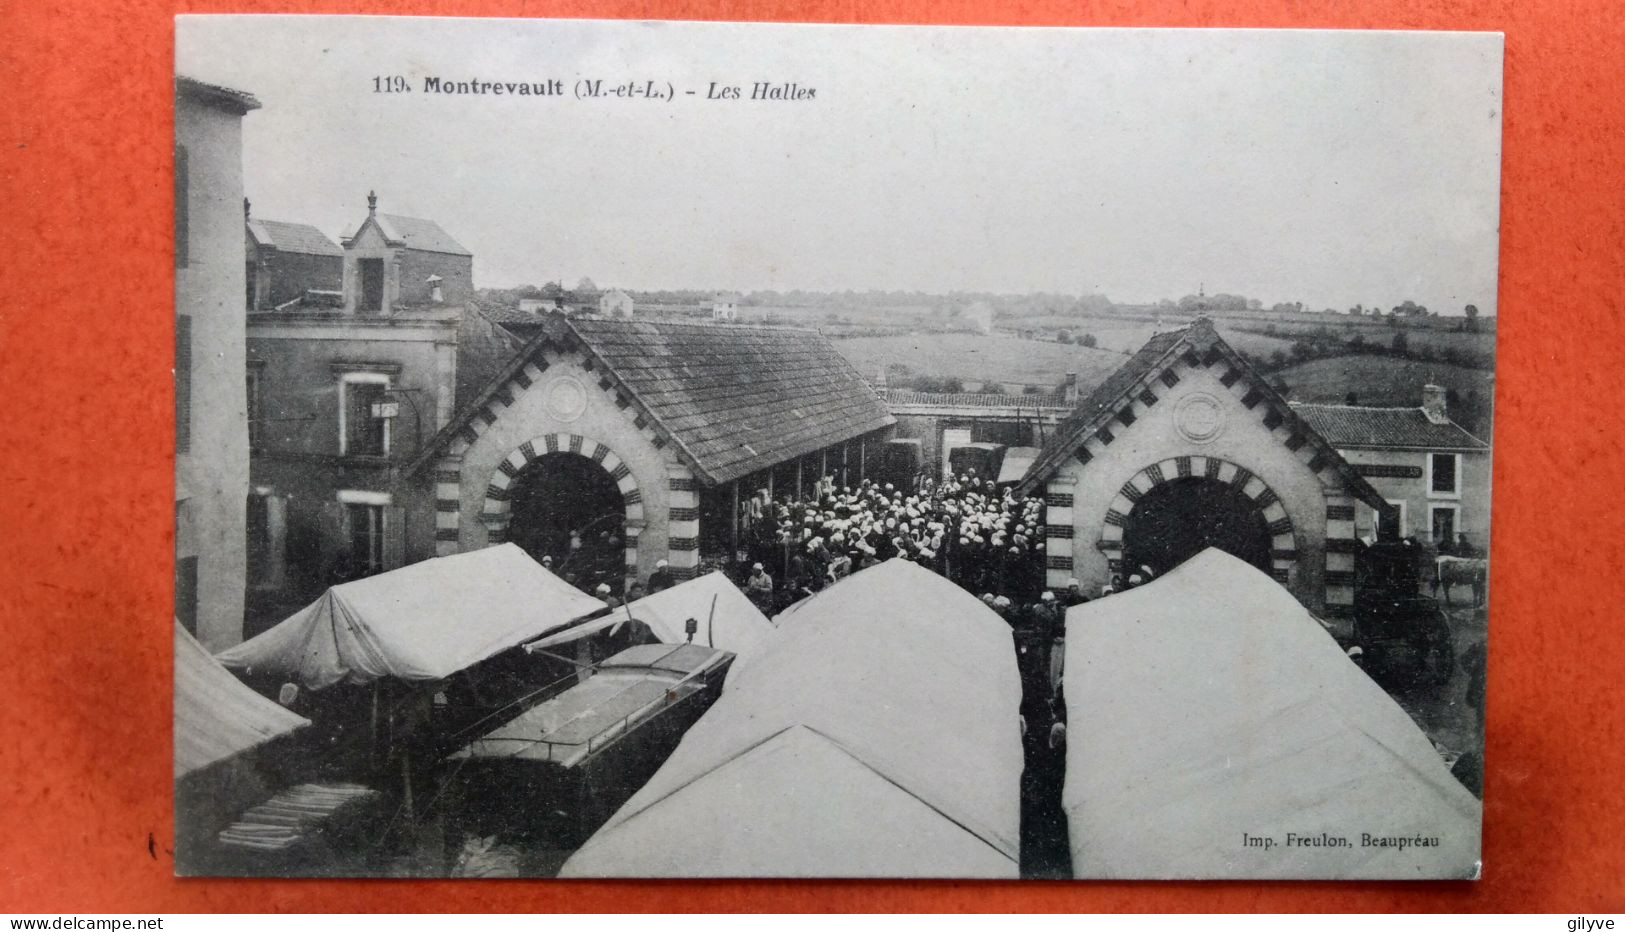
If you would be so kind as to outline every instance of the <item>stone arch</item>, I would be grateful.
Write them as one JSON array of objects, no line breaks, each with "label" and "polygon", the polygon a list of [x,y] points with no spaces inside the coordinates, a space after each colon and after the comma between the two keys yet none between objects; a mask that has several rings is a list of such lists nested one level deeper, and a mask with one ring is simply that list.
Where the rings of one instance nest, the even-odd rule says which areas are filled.
[{"label": "stone arch", "polygon": [[577,454],[597,463],[612,479],[621,493],[626,521],[625,565],[627,577],[636,577],[638,569],[638,544],[645,520],[642,493],[628,463],[606,444],[583,435],[572,433],[549,433],[531,439],[519,445],[500,461],[489,477],[481,517],[486,529],[488,542],[493,544],[507,541],[510,516],[510,487],[536,460],[553,453]]},{"label": "stone arch", "polygon": [[1204,478],[1228,484],[1249,498],[1262,515],[1270,538],[1271,575],[1279,582],[1290,587],[1297,567],[1299,549],[1296,530],[1283,502],[1273,489],[1259,477],[1243,466],[1218,457],[1195,455],[1181,455],[1156,462],[1141,469],[1116,493],[1105,515],[1099,548],[1107,557],[1110,570],[1114,574],[1121,571],[1124,533],[1134,509],[1146,493],[1168,481],[1190,478]]}]

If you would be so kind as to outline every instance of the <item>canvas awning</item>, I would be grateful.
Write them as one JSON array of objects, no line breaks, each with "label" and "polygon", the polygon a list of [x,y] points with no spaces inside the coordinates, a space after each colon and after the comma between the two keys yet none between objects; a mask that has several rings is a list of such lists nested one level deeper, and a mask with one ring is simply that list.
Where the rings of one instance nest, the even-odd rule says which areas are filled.
[{"label": "canvas awning", "polygon": [[722,572],[716,571],[638,600],[605,616],[549,636],[528,646],[533,649],[551,648],[626,622],[629,617],[649,626],[655,637],[663,643],[675,644],[687,642],[686,621],[692,617],[698,623],[693,643],[728,651],[745,659],[755,653],[773,629],[772,624]]},{"label": "canvas awning", "polygon": [[331,588],[314,603],[264,633],[218,655],[224,665],[287,676],[316,691],[340,682],[365,683],[387,677],[408,680],[437,680],[467,668],[502,651],[545,634],[605,607],[604,603],[575,589],[534,561],[518,545],[506,544],[430,560]]},{"label": "canvas awning", "polygon": [[1020,482],[1039,455],[1040,449],[1036,447],[1008,447],[1005,453],[996,482],[999,485]]},{"label": "canvas awning", "polygon": [[310,724],[308,720],[251,690],[213,658],[177,621],[174,628],[174,775],[176,779],[228,759]]},{"label": "canvas awning", "polygon": [[1333,638],[1286,590],[1249,564],[1211,548],[1145,587],[1068,609],[1064,685],[1069,723],[1065,792],[1075,875],[1080,878],[1338,878],[1467,878],[1475,875],[1479,856],[1480,804],[1447,770],[1427,737],[1382,689],[1348,659]]},{"label": "canvas awning", "polygon": [[859,572],[811,598],[796,613],[796,623],[775,630],[748,664],[731,672],[724,695],[687,733],[667,764],[564,865],[563,876],[860,877],[1017,877],[1019,872],[1019,783],[1023,762],[1018,720],[1020,688],[1008,626],[970,594],[922,567],[899,559]]}]

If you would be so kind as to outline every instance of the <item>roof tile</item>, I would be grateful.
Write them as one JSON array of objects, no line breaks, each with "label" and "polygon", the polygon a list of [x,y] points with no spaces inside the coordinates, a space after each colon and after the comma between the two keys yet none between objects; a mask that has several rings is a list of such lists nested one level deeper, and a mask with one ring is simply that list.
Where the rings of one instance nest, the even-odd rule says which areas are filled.
[{"label": "roof tile", "polygon": [[466,256],[472,256],[471,252],[459,243],[437,223],[431,220],[381,213],[375,215],[388,239],[404,242],[407,248],[424,251]]},{"label": "roof tile", "polygon": [[258,243],[271,246],[282,252],[337,257],[343,257],[343,250],[316,227],[306,224],[257,219],[249,220],[248,226]]},{"label": "roof tile", "polygon": [[1293,410],[1332,445],[1339,448],[1356,447],[1455,449],[1488,449],[1489,445],[1452,421],[1437,423],[1430,420],[1421,408],[1386,408],[1309,404],[1292,404]]}]

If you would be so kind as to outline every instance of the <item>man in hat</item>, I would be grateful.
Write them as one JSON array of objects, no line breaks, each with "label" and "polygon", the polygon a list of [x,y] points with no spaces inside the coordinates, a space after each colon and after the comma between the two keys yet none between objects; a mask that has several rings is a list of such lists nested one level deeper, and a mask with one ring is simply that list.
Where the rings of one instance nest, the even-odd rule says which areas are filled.
[{"label": "man in hat", "polygon": [[657,593],[675,586],[675,580],[669,569],[668,560],[661,559],[656,562],[656,568],[649,578],[648,587],[650,594]]},{"label": "man in hat", "polygon": [[1055,593],[1046,589],[1041,595],[1039,604],[1034,607],[1034,619],[1039,632],[1046,638],[1051,640],[1061,637],[1064,630],[1064,610],[1059,606]]},{"label": "man in hat", "polygon": [[1062,600],[1065,607],[1070,607],[1088,602],[1088,597],[1082,593],[1080,580],[1074,577],[1068,580],[1066,592]]},{"label": "man in hat", "polygon": [[763,613],[772,613],[774,586],[772,577],[765,571],[763,564],[758,562],[753,564],[751,574],[746,583],[746,595]]}]

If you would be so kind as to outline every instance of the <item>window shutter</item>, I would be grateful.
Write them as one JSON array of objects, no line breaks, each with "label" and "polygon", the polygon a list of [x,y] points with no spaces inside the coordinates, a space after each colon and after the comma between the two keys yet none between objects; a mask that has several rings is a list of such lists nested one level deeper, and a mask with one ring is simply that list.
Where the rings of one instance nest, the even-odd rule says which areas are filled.
[{"label": "window shutter", "polygon": [[320,570],[324,588],[328,583],[336,564],[341,557],[347,556],[349,548],[347,515],[344,504],[337,501],[322,502],[319,526]]},{"label": "window shutter", "polygon": [[175,332],[176,340],[175,384],[176,416],[176,453],[188,453],[190,448],[192,343],[190,315],[177,315]]},{"label": "window shutter", "polygon": [[406,528],[406,516],[404,507],[394,506],[386,506],[384,513],[383,570],[393,570],[404,565],[404,555]]},{"label": "window shutter", "polygon": [[175,151],[175,259],[177,268],[186,268],[189,262],[189,160],[188,151],[185,146],[177,145]]}]

